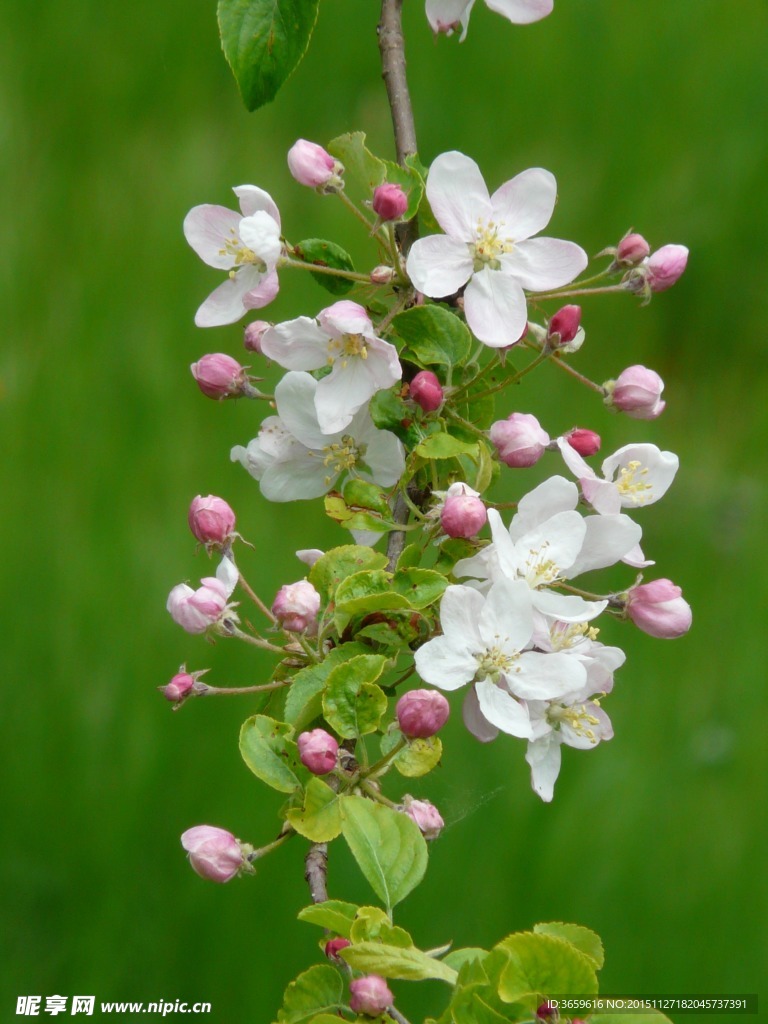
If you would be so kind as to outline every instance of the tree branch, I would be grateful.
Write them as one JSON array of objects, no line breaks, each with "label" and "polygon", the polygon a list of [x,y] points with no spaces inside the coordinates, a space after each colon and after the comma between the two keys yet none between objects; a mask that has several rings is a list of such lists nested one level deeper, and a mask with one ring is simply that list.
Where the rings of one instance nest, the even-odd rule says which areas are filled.
[{"label": "tree branch", "polygon": [[312,845],[305,859],[305,879],[309,887],[312,900],[314,904],[325,902],[328,898],[327,885],[327,872],[328,850],[327,842]]}]

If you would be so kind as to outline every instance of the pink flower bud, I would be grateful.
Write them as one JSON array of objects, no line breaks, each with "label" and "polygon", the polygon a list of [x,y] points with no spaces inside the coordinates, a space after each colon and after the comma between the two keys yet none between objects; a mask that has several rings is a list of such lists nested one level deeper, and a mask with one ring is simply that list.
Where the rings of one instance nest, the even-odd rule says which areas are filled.
[{"label": "pink flower bud", "polygon": [[224,583],[216,577],[209,577],[201,580],[201,585],[196,591],[184,583],[172,588],[167,601],[167,608],[175,622],[189,633],[194,634],[202,633],[217,622],[227,607],[228,592]]},{"label": "pink flower bud", "polygon": [[184,671],[180,671],[163,687],[159,688],[167,700],[177,703],[184,699],[189,693],[193,687],[195,682],[195,677]]},{"label": "pink flower bud", "polygon": [[646,267],[648,285],[653,292],[663,291],[673,286],[683,273],[686,267],[689,253],[688,247],[675,244],[669,244],[660,248],[649,257]]},{"label": "pink flower bud", "polygon": [[534,465],[541,457],[550,441],[549,435],[542,429],[536,417],[531,414],[513,413],[504,420],[497,421],[490,426],[490,438],[497,450],[501,461],[512,468],[526,468]]},{"label": "pink flower bud", "polygon": [[548,1000],[538,1006],[536,1010],[536,1018],[543,1021],[554,1021],[558,1019],[559,1015],[557,1007]]},{"label": "pink flower bud", "polygon": [[311,631],[316,625],[320,604],[320,596],[312,584],[305,579],[294,583],[282,586],[278,592],[272,606],[272,611],[283,628],[292,632],[300,632]]},{"label": "pink flower bud", "polygon": [[390,283],[393,279],[395,275],[394,269],[386,265],[379,265],[370,272],[370,279],[372,284],[383,285]]},{"label": "pink flower bud", "polygon": [[449,717],[450,707],[446,698],[436,690],[418,689],[405,694],[397,701],[396,714],[399,726],[404,735],[410,738],[427,738],[436,734],[443,726]]},{"label": "pink flower bud", "polygon": [[417,825],[427,841],[437,839],[444,826],[444,822],[437,808],[428,801],[414,799],[407,795],[403,802],[403,810]]},{"label": "pink flower bud", "polygon": [[261,353],[261,341],[263,334],[273,325],[266,321],[258,320],[250,323],[244,328],[244,346],[246,350]]},{"label": "pink flower bud", "polygon": [[635,266],[650,255],[650,246],[646,240],[642,235],[635,233],[628,233],[620,242],[616,250],[616,261],[624,266]]},{"label": "pink flower bud", "polygon": [[655,419],[663,412],[666,404],[660,397],[664,387],[664,382],[656,372],[640,365],[634,365],[624,370],[614,382],[607,382],[605,386],[608,392],[606,403],[612,407],[627,414],[629,417],[646,420]]},{"label": "pink flower bud", "polygon": [[585,428],[575,428],[564,435],[565,439],[573,449],[583,456],[590,456],[595,454],[600,450],[601,444],[601,437],[595,432]]},{"label": "pink flower bud", "polygon": [[424,370],[416,373],[409,386],[409,397],[427,413],[437,410],[442,405],[444,398],[444,393],[438,377],[431,371]]},{"label": "pink flower bud", "polygon": [[190,828],[181,835],[181,843],[188,854],[191,865],[197,874],[206,879],[220,883],[225,883],[238,874],[244,863],[244,856],[240,845],[235,837],[227,830],[211,826],[204,825]]},{"label": "pink flower bud", "polygon": [[297,739],[300,760],[310,772],[316,775],[325,775],[336,767],[339,745],[337,740],[323,729],[317,729],[301,733]]},{"label": "pink flower bud", "polygon": [[682,597],[682,589],[667,579],[659,579],[648,583],[637,585],[628,591],[626,609],[629,617],[641,630],[654,637],[664,639],[678,638],[689,630],[692,622],[692,614],[690,606]]},{"label": "pink flower bud", "polygon": [[198,495],[191,503],[188,514],[189,527],[194,537],[201,543],[207,545],[222,545],[231,537],[235,526],[235,514],[227,502],[220,498],[212,495],[205,497]]},{"label": "pink flower bud", "polygon": [[394,221],[402,218],[408,207],[408,198],[401,186],[397,184],[385,183],[374,189],[372,205],[374,211],[382,221]]},{"label": "pink flower bud", "polygon": [[549,322],[548,329],[548,339],[553,347],[567,344],[573,341],[577,334],[580,326],[582,309],[577,305],[566,305],[553,315]]},{"label": "pink flower bud", "polygon": [[340,959],[338,956],[339,951],[351,945],[350,939],[342,938],[336,938],[328,941],[325,945],[324,950],[326,957],[332,960],[339,961]]},{"label": "pink flower bud", "polygon": [[222,353],[204,355],[198,362],[192,364],[190,368],[193,376],[203,394],[215,400],[238,397],[242,394],[247,382],[246,370],[234,358]]},{"label": "pink flower bud", "polygon": [[355,979],[350,982],[350,1007],[354,1012],[363,1014],[373,1017],[379,1016],[393,1003],[394,997],[383,978],[374,974]]},{"label": "pink flower bud", "polygon": [[485,524],[487,520],[487,513],[485,505],[480,497],[470,494],[455,494],[447,497],[442,508],[440,519],[442,528],[449,537],[467,539],[476,535]]},{"label": "pink flower bud", "polygon": [[290,173],[297,182],[308,187],[318,188],[327,185],[334,176],[338,174],[336,161],[327,151],[317,144],[300,138],[288,151],[287,160]]}]

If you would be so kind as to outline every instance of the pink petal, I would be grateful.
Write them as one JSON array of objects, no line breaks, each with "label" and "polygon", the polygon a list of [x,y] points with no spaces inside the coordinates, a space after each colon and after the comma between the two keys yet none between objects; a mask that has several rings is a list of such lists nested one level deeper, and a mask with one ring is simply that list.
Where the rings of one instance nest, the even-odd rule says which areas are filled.
[{"label": "pink petal", "polygon": [[525,296],[519,282],[500,271],[484,270],[474,275],[467,286],[464,297],[467,324],[478,339],[491,347],[504,347],[514,344],[519,340],[527,322],[527,308]]},{"label": "pink petal", "polygon": [[317,314],[317,321],[326,332],[334,338],[344,334],[360,334],[367,336],[374,334],[373,326],[364,308],[358,304],[349,300],[341,300]]},{"label": "pink petal", "polygon": [[478,217],[488,221],[492,215],[492,208],[487,188],[478,166],[472,159],[457,151],[452,151],[439,155],[433,162],[428,173],[426,192],[433,214],[440,225],[447,234],[458,241],[469,243],[476,238]]},{"label": "pink petal", "polygon": [[503,234],[517,241],[527,239],[539,232],[549,223],[556,203],[557,189],[555,177],[547,170],[540,168],[532,168],[521,173],[500,187],[491,198],[495,223],[504,222]]},{"label": "pink petal", "polygon": [[231,253],[222,253],[225,241],[230,240],[237,242],[238,236],[238,227],[241,218],[236,213],[221,206],[206,204],[194,207],[186,216],[183,226],[184,233],[187,241],[201,259],[207,264],[218,269],[230,269],[236,264]]},{"label": "pink petal", "polygon": [[429,297],[438,298],[453,295],[472,277],[473,263],[467,244],[444,235],[433,235],[416,241],[411,248],[406,265],[407,272],[415,288]]},{"label": "pink petal", "polygon": [[243,304],[246,309],[255,309],[264,307],[272,301],[276,296],[279,290],[279,282],[277,273],[273,270],[264,277],[261,280],[257,286],[246,293],[243,297]]},{"label": "pink petal", "polygon": [[504,270],[515,277],[525,289],[535,291],[541,291],[559,287],[570,282],[584,270],[588,263],[588,256],[581,247],[572,242],[550,238],[536,238],[525,240],[516,245],[511,253],[503,254],[500,259]]}]

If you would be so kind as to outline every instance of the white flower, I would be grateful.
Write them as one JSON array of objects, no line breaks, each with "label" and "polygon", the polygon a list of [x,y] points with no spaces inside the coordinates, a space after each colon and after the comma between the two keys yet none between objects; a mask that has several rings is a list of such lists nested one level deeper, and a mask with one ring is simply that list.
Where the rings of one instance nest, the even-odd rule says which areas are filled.
[{"label": "white flower", "polygon": [[256,186],[244,185],[233,189],[240,203],[241,215],[222,206],[206,204],[194,207],[184,220],[185,237],[190,245],[207,265],[230,272],[227,279],[203,302],[196,313],[195,322],[200,327],[219,326],[236,322],[250,309],[260,308],[272,301],[279,289],[276,267],[281,251],[279,211],[269,194]]},{"label": "white flower", "polygon": [[[426,0],[426,13],[431,26],[436,33],[442,32],[450,35],[459,24],[462,29],[461,40],[465,39],[471,10],[476,0]],[[551,13],[555,0],[485,0],[487,7],[517,24],[525,24],[537,21]]]},{"label": "white flower", "polygon": [[443,690],[453,690],[475,681],[475,693],[482,716],[494,727],[517,737],[532,738],[533,734],[524,701],[532,699],[549,700],[585,686],[586,671],[577,659],[561,653],[539,653],[528,649],[533,633],[533,616],[526,583],[503,579],[492,585],[486,597],[471,587],[454,585],[447,588],[441,602],[440,617],[443,634],[429,641],[415,652],[416,669],[423,680]]},{"label": "white flower", "polygon": [[315,370],[330,364],[332,372],[319,381],[315,396],[315,406],[322,431],[331,435],[347,426],[356,412],[379,390],[390,387],[402,377],[402,371],[395,346],[375,336],[373,326],[364,309],[356,303],[344,300],[336,303],[320,312],[315,320],[303,316],[270,328],[261,338],[261,349],[264,355],[290,370]]},{"label": "white flower", "polygon": [[410,250],[406,269],[416,289],[433,298],[449,296],[464,287],[464,309],[468,325],[479,340],[492,347],[506,347],[519,341],[528,320],[524,289],[541,291],[566,285],[586,267],[589,258],[576,243],[550,238],[531,238],[548,224],[556,201],[556,180],[550,172],[540,168],[526,170],[500,187],[491,197],[476,163],[455,150],[438,156],[430,167],[426,190],[433,214],[445,233],[417,240]]},{"label": "white flower", "polygon": [[260,483],[262,492],[267,499],[280,502],[318,497],[330,490],[340,478],[350,475],[373,481],[383,487],[392,487],[401,477],[405,466],[403,446],[393,433],[375,428],[366,406],[358,411],[343,432],[325,434],[320,427],[315,406],[315,397],[318,383],[309,373],[290,370],[275,388],[275,398],[278,414],[265,420],[258,436],[247,447],[235,446],[231,452],[231,461],[239,461]]}]

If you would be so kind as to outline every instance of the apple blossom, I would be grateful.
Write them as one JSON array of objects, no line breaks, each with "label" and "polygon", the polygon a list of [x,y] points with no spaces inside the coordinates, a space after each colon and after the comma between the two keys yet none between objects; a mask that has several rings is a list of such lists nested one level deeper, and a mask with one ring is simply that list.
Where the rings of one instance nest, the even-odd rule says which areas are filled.
[{"label": "apple blossom", "polygon": [[410,249],[406,269],[416,289],[433,299],[449,296],[464,288],[464,310],[468,326],[480,341],[494,348],[508,347],[519,340],[527,321],[525,289],[541,291],[567,284],[587,266],[587,255],[576,243],[550,238],[531,238],[546,226],[554,210],[557,190],[554,175],[540,167],[526,170],[500,187],[491,197],[476,162],[455,150],[436,157],[427,176],[426,192],[434,215],[445,234],[418,239]]},{"label": "apple blossom", "polygon": [[240,397],[248,391],[248,383],[247,370],[232,357],[224,353],[212,353],[204,356],[190,366],[191,372],[201,392],[208,397],[217,400]]},{"label": "apple blossom", "polygon": [[315,143],[300,138],[288,151],[287,160],[290,173],[297,182],[303,185],[321,190],[336,191],[343,187],[341,176],[344,168],[322,147]]},{"label": "apple blossom", "polygon": [[312,632],[316,629],[318,612],[320,605],[320,595],[312,584],[305,579],[291,584],[282,585],[272,605],[272,611],[278,621],[283,628],[292,632]]},{"label": "apple blossom", "polygon": [[444,394],[442,386],[438,378],[432,371],[422,370],[417,373],[410,382],[408,396],[413,401],[425,412],[429,413],[438,410],[444,401]]},{"label": "apple blossom", "polygon": [[675,477],[679,464],[679,459],[674,453],[660,450],[653,444],[638,444],[624,446],[605,459],[602,465],[603,478],[599,477],[570,444],[564,438],[558,438],[558,445],[566,465],[578,479],[585,500],[600,514],[616,514],[623,508],[634,508],[651,504],[659,500],[667,491]]},{"label": "apple blossom", "polygon": [[[462,30],[460,41],[465,39],[471,11],[475,0],[426,0],[426,14],[433,31],[449,35],[460,26]],[[528,24],[544,18],[553,10],[554,0],[485,0],[486,4],[491,10],[500,14],[514,24]]]},{"label": "apple blossom", "polygon": [[327,434],[320,428],[314,400],[319,383],[308,373],[290,370],[276,386],[275,395],[278,416],[268,417],[263,423],[260,433],[247,447],[235,446],[231,452],[231,461],[238,461],[259,481],[263,495],[270,501],[288,501],[318,497],[330,490],[340,479],[350,475],[373,481],[383,487],[392,487],[400,478],[405,466],[403,446],[393,433],[375,428],[366,406],[358,411],[343,431]]},{"label": "apple blossom", "polygon": [[336,767],[339,745],[338,741],[325,730],[319,728],[301,733],[297,739],[300,760],[309,771],[316,775],[325,775]]},{"label": "apple blossom", "polygon": [[644,237],[637,233],[630,232],[622,238],[616,250],[615,255],[617,263],[623,266],[633,266],[638,264],[648,257],[650,253],[650,246]]},{"label": "apple blossom", "polygon": [[417,689],[408,692],[399,699],[396,706],[396,715],[399,726],[404,735],[410,738],[427,738],[436,734],[444,725],[450,715],[450,707],[445,697],[436,690]]},{"label": "apple blossom", "polygon": [[573,342],[579,332],[582,312],[581,307],[577,305],[566,305],[551,317],[548,326],[548,339],[552,348],[558,348]]},{"label": "apple blossom", "polygon": [[193,536],[201,543],[207,546],[220,546],[225,544],[232,536],[235,526],[235,514],[227,502],[216,496],[210,495],[205,498],[199,495],[191,503],[188,514],[188,523]]},{"label": "apple blossom", "polygon": [[485,504],[473,489],[464,484],[454,485],[449,488],[439,516],[442,528],[449,537],[467,539],[475,536],[480,531],[487,521],[487,513]]},{"label": "apple blossom", "polygon": [[190,692],[194,686],[195,682],[195,676],[186,672],[183,666],[180,670],[165,686],[160,688],[161,691],[167,700],[176,703],[181,702]]},{"label": "apple blossom", "polygon": [[646,263],[647,279],[651,291],[658,292],[671,288],[681,276],[686,268],[689,252],[687,247],[675,244],[668,244],[651,254]]},{"label": "apple blossom", "polygon": [[243,342],[246,349],[257,353],[261,353],[261,339],[263,335],[269,328],[273,326],[269,321],[257,320],[245,325]]},{"label": "apple blossom", "polygon": [[237,583],[238,572],[230,558],[224,557],[213,577],[202,578],[200,587],[195,590],[185,584],[180,584],[173,588],[167,600],[167,609],[176,623],[189,633],[194,634],[202,633],[218,623],[226,616],[236,620],[237,616],[233,612],[234,605],[228,603],[228,599],[231,595]]},{"label": "apple blossom", "polygon": [[214,826],[202,825],[187,829],[181,836],[182,845],[189,855],[190,864],[198,875],[205,879],[221,883],[226,883],[238,874],[246,863],[240,843],[230,832]]},{"label": "apple blossom", "polygon": [[394,998],[384,979],[377,975],[372,974],[350,981],[350,1008],[356,1013],[361,1013],[367,1016],[377,1017],[384,1013],[387,1008],[392,1005]]},{"label": "apple blossom", "polygon": [[215,268],[228,271],[228,278],[199,306],[194,322],[201,327],[220,326],[236,322],[248,309],[261,308],[273,300],[279,289],[276,267],[282,250],[280,235],[280,214],[270,194],[255,186],[245,185],[233,188],[240,204],[241,214],[220,206],[207,204],[194,207],[187,215],[184,222],[184,233],[189,244],[206,264]]},{"label": "apple blossom", "polygon": [[325,956],[341,964],[341,958],[338,957],[338,953],[343,949],[351,945],[350,939],[340,937],[327,941],[324,947]]},{"label": "apple blossom", "polygon": [[315,370],[331,365],[331,372],[318,381],[314,401],[319,425],[324,434],[332,434],[346,427],[361,407],[379,390],[390,387],[402,377],[402,371],[395,346],[375,336],[373,326],[363,307],[351,301],[342,300],[321,311],[315,320],[303,316],[275,326],[265,332],[261,340],[262,353],[287,369],[299,371]]},{"label": "apple blossom", "polygon": [[403,800],[403,810],[416,824],[426,840],[430,841],[438,838],[445,825],[444,821],[438,810],[429,800],[418,800],[406,795]]},{"label": "apple blossom", "polygon": [[534,415],[522,413],[512,413],[506,419],[494,422],[490,428],[490,439],[497,450],[500,460],[512,468],[529,468],[539,461],[550,442],[550,438]]},{"label": "apple blossom", "polygon": [[634,586],[626,594],[626,613],[636,626],[653,637],[664,639],[678,638],[689,631],[692,621],[692,614],[690,606],[682,596],[682,590],[668,579],[658,579],[647,583]]},{"label": "apple blossom", "polygon": [[633,365],[624,370],[615,381],[609,381],[604,384],[607,394],[605,402],[608,406],[623,412],[631,418],[648,420],[657,418],[663,411],[666,404],[660,397],[664,387],[664,382],[656,372],[640,365]]}]

